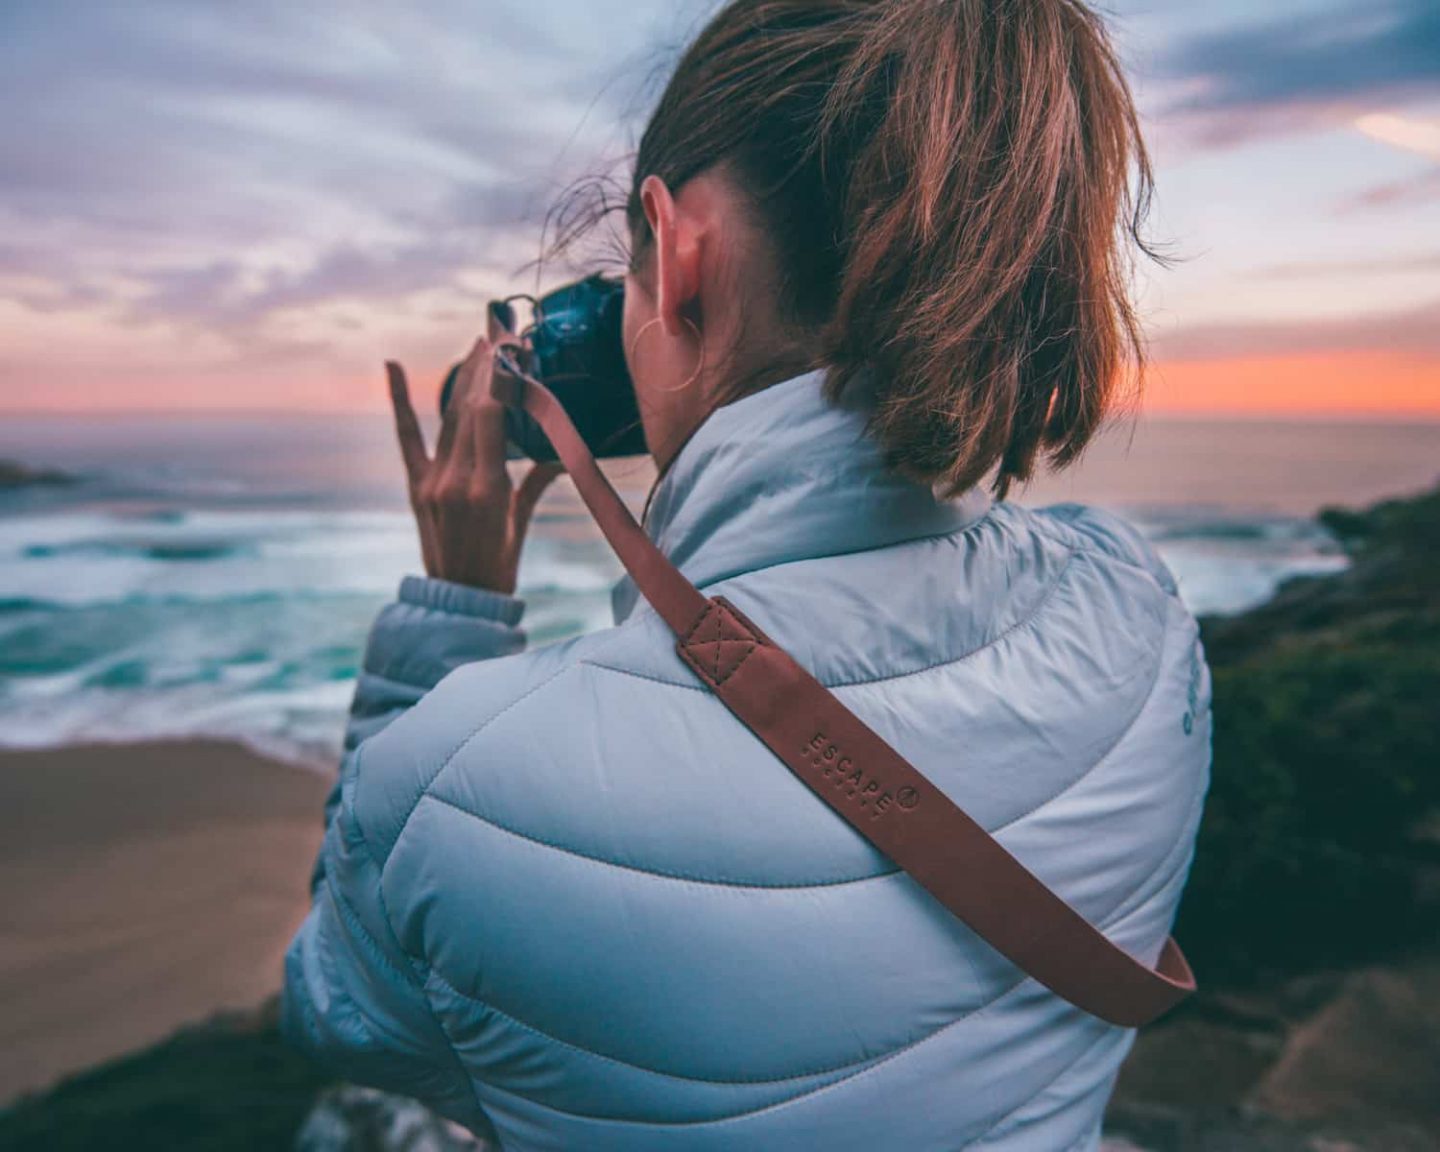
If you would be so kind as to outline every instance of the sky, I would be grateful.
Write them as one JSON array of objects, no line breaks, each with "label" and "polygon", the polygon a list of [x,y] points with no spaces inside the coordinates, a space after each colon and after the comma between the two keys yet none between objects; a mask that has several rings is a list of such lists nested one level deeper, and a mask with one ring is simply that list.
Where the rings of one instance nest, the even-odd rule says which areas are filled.
[{"label": "sky", "polygon": [[[383,358],[401,359],[417,382],[437,375],[470,344],[487,298],[535,288],[545,214],[567,184],[590,174],[628,175],[626,161],[677,53],[716,5],[696,0],[245,0],[5,0],[0,10],[0,411],[372,410],[384,407]],[[1144,269],[1136,288],[1153,348],[1145,403],[1157,413],[1351,415],[1440,418],[1440,0],[1114,0],[1107,12],[1141,104],[1159,183],[1150,232],[1176,263]],[[550,266],[538,271],[540,286],[567,280],[576,270]]]}]

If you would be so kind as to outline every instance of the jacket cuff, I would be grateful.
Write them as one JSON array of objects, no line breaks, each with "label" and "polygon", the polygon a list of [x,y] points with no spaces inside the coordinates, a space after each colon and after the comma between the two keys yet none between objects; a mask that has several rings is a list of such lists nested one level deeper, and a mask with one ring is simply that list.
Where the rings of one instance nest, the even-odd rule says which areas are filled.
[{"label": "jacket cuff", "polygon": [[[397,600],[383,608],[373,624],[364,656],[351,723],[395,709],[407,707],[460,665],[513,654],[524,649],[527,636],[517,624],[524,610],[523,600],[492,591],[437,580],[411,576],[402,581]],[[370,733],[361,730],[360,739]]]},{"label": "jacket cuff", "polygon": [[463,585],[440,579],[408,575],[401,582],[398,597],[400,602],[422,608],[445,613],[495,621],[513,627],[519,624],[525,609],[525,600],[491,590]]}]

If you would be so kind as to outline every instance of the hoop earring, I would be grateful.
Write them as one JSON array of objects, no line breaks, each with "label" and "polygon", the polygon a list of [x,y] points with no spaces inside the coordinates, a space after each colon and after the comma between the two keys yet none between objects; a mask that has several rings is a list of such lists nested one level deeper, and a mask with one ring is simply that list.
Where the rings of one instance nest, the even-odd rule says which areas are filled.
[{"label": "hoop earring", "polygon": [[[690,387],[698,378],[705,364],[705,349],[702,335],[697,325],[687,317],[682,317],[683,322],[695,333],[699,350],[699,357],[695,368],[690,377],[678,386],[665,388],[657,387],[655,391],[666,393],[677,393]],[[635,351],[641,336],[653,326],[662,323],[662,317],[654,317],[643,325],[630,343],[629,358],[631,364],[635,363]]]}]

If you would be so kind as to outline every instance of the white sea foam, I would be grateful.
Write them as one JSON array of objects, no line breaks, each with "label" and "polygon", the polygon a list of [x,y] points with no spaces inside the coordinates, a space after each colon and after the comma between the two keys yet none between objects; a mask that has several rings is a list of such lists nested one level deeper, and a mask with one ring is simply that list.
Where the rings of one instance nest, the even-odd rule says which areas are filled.
[{"label": "white sea foam", "polygon": [[1153,543],[1176,578],[1185,601],[1196,614],[1236,614],[1270,600],[1281,585],[1294,577],[1323,575],[1342,570],[1349,562],[1337,543],[1314,519],[1268,514],[1244,514],[1200,507],[1132,512],[1132,519]]},{"label": "white sea foam", "polygon": [[[0,744],[22,747],[193,736],[234,738],[301,762],[334,759],[368,624],[405,575],[420,567],[414,526],[408,512],[195,509],[155,513],[75,507],[0,518]],[[621,570],[599,538],[548,537],[538,530],[522,565],[522,592],[529,602],[525,626],[536,644],[605,625],[609,617],[609,589]]]},{"label": "white sea foam", "polygon": [[[369,622],[420,560],[390,425],[385,419],[132,419],[108,421],[13,419],[0,423],[0,454],[86,476],[81,485],[0,495],[0,742],[25,746],[202,735],[237,738],[296,759],[333,761]],[[1240,611],[1262,601],[1291,576],[1335,571],[1347,561],[1309,514],[1323,501],[1362,501],[1432,481],[1440,427],[1174,424],[1147,424],[1135,439],[1101,440],[1080,469],[1029,489],[1027,500],[1081,500],[1125,508],[1171,564],[1187,602],[1200,613]],[[553,487],[527,545],[520,578],[531,644],[542,644],[609,624],[609,590],[622,571],[564,479]],[[610,470],[624,495],[638,508],[654,471],[633,460]],[[1197,492],[1213,505],[1195,506]]]},{"label": "white sea foam", "polygon": [[[369,622],[419,560],[413,523],[405,511],[174,508],[158,513],[79,506],[0,518],[0,743],[31,748],[85,741],[209,736],[240,739],[271,753],[306,762],[333,761]],[[1242,517],[1213,511],[1167,509],[1134,517],[1162,550],[1191,605],[1201,612],[1236,611],[1266,599],[1287,577],[1343,567],[1344,558],[1315,523],[1294,517]],[[609,589],[622,571],[602,539],[567,520],[538,524],[522,565],[521,590],[528,603],[525,625],[535,645],[607,625],[610,618]]]}]

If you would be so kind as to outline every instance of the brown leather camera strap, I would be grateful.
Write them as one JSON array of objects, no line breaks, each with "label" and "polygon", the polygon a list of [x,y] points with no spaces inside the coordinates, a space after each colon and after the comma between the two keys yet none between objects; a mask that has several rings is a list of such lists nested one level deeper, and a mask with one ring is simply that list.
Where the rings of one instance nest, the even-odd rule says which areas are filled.
[{"label": "brown leather camera strap", "polygon": [[502,402],[523,408],[541,425],[594,517],[640,591],[678,637],[677,652],[719,699],[816,795],[989,944],[1032,977],[1077,1007],[1115,1025],[1138,1028],[1166,1012],[1196,988],[1192,973],[1174,938],[1166,940],[1156,969],[1149,968],[1112,943],[1036,877],[724,597],[706,597],[656,548],[610,485],[559,403],[538,381],[513,371],[495,371],[492,392]]}]

